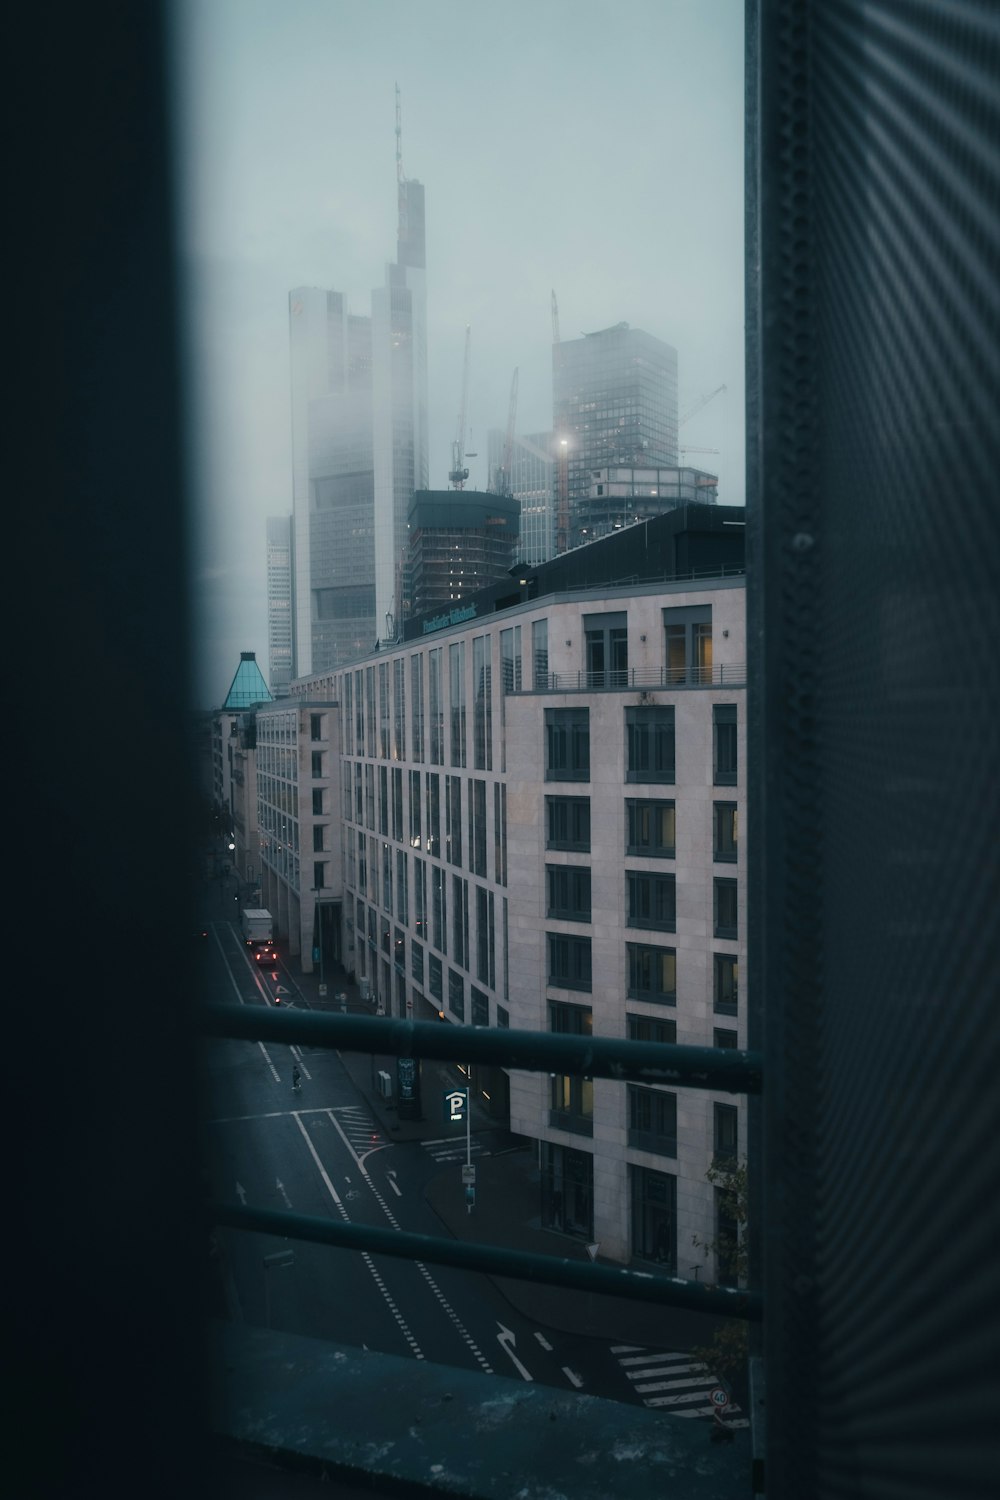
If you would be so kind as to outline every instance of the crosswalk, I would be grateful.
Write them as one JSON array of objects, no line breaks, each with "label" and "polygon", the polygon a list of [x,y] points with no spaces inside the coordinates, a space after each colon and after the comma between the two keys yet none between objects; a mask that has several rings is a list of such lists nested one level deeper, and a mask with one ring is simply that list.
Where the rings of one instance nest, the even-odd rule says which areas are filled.
[{"label": "crosswalk", "polygon": [[[721,1384],[705,1365],[693,1361],[690,1354],[652,1351],[639,1346],[619,1345],[612,1348],[621,1368],[646,1407],[663,1409],[671,1415],[687,1418],[714,1417],[714,1409],[709,1398],[711,1390]],[[744,1428],[750,1425],[737,1404],[731,1403],[720,1418],[727,1426]]]},{"label": "crosswalk", "polygon": [[491,1154],[474,1135],[468,1144],[464,1135],[422,1140],[422,1146],[436,1161],[444,1163],[466,1161],[467,1148],[471,1157]]},{"label": "crosswalk", "polygon": [[371,1112],[362,1106],[340,1106],[332,1111],[355,1153],[360,1156],[386,1143],[379,1126]]}]

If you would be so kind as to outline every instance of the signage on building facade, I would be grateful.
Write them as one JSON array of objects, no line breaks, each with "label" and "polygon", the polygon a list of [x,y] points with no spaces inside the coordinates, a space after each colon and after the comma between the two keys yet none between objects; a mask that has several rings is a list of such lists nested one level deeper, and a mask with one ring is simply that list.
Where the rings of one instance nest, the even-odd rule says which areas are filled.
[{"label": "signage on building facade", "polygon": [[429,633],[475,618],[478,612],[476,605],[472,604],[467,606],[453,608],[449,612],[424,621],[422,625],[423,634]]}]

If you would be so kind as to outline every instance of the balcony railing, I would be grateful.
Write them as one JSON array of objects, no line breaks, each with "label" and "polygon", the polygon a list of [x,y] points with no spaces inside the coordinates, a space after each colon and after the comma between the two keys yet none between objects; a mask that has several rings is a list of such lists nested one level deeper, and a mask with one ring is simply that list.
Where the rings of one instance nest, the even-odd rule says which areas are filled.
[{"label": "balcony railing", "polygon": [[744,662],[716,664],[710,667],[654,668],[615,670],[599,672],[585,671],[536,674],[532,685],[524,687],[523,693],[591,691],[627,691],[674,690],[690,688],[729,687],[745,686],[746,681],[746,666]]}]

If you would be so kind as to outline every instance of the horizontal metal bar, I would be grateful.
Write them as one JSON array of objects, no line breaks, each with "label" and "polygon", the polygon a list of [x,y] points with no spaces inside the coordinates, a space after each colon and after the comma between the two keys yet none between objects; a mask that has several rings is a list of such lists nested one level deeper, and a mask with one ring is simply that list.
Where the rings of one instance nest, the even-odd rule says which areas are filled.
[{"label": "horizontal metal bar", "polygon": [[762,1300],[757,1293],[639,1271],[630,1268],[604,1266],[499,1247],[473,1244],[408,1232],[353,1224],[283,1211],[230,1204],[213,1204],[209,1212],[216,1223],[238,1229],[425,1262],[604,1294],[756,1322],[762,1317]]},{"label": "horizontal metal bar", "polygon": [[467,1063],[484,1063],[536,1072],[546,1072],[733,1093],[759,1094],[762,1084],[761,1057],[757,1052],[481,1027],[268,1008],[264,1006],[211,1003],[198,1010],[198,1025],[205,1034],[255,1040],[268,1040],[403,1057],[423,1057]]}]

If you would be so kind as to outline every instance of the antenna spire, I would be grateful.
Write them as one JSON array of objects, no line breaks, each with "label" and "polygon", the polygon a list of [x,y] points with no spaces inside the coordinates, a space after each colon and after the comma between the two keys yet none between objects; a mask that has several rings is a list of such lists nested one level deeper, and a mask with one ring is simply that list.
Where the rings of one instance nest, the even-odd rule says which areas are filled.
[{"label": "antenna spire", "polygon": [[400,185],[406,180],[402,167],[401,136],[401,97],[398,82],[395,86],[395,120],[397,181]]}]

